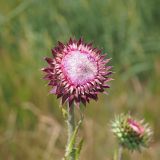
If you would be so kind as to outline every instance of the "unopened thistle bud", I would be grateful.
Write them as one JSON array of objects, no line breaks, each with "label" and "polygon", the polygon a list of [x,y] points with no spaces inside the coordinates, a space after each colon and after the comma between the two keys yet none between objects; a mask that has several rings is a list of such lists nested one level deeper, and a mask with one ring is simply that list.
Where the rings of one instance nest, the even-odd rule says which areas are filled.
[{"label": "unopened thistle bud", "polygon": [[145,147],[149,147],[150,141],[151,143],[152,135],[152,131],[148,125],[149,124],[144,123],[144,120],[138,121],[134,119],[129,115],[126,115],[122,114],[118,116],[116,116],[114,121],[112,121],[112,131],[117,138],[119,142],[119,144],[125,148],[126,148],[132,151],[137,150],[141,151],[141,148]]}]

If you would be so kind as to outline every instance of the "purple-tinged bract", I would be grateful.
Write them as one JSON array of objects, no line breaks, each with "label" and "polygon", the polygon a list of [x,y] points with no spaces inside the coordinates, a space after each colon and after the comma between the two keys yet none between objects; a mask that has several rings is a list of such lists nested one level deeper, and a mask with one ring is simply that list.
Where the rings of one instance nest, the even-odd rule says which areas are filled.
[{"label": "purple-tinged bract", "polygon": [[70,39],[66,45],[60,42],[59,41],[57,47],[53,48],[52,51],[53,58],[45,58],[48,64],[48,66],[42,69],[45,73],[44,79],[49,80],[49,84],[52,88],[51,93],[57,95],[57,98],[61,97],[62,103],[68,102],[70,107],[74,102],[78,107],[81,102],[85,105],[92,99],[97,100],[98,98],[97,96],[99,92],[108,93],[104,90],[109,87],[108,82],[113,79],[109,78],[109,76],[112,72],[110,70],[112,66],[105,66],[111,59],[105,59],[105,55],[102,55],[100,50],[96,48],[93,48],[91,43],[88,44],[84,43],[82,39],[79,39],[78,41]]}]

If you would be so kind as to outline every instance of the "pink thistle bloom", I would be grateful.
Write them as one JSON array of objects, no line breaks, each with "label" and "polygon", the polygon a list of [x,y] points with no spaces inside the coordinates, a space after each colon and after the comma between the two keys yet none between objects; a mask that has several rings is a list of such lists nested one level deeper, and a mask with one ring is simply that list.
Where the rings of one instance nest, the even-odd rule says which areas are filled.
[{"label": "pink thistle bloom", "polygon": [[138,134],[141,135],[143,135],[145,130],[143,126],[141,124],[134,120],[130,118],[128,118],[127,121],[129,125],[133,130],[134,131]]},{"label": "pink thistle bloom", "polygon": [[62,104],[68,102],[70,107],[73,102],[78,106],[82,102],[84,105],[92,99],[97,100],[98,98],[97,96],[99,92],[108,93],[104,90],[109,87],[108,82],[112,80],[109,76],[112,72],[110,70],[112,66],[105,66],[111,59],[105,59],[105,55],[101,55],[101,51],[97,48],[93,48],[91,43],[89,44],[84,43],[82,39],[79,39],[78,41],[70,39],[66,45],[59,42],[58,43],[57,47],[53,48],[52,51],[53,58],[45,58],[48,64],[48,66],[42,69],[46,74],[43,79],[49,80],[49,84],[52,88],[51,93],[57,95],[57,98],[62,98]]}]

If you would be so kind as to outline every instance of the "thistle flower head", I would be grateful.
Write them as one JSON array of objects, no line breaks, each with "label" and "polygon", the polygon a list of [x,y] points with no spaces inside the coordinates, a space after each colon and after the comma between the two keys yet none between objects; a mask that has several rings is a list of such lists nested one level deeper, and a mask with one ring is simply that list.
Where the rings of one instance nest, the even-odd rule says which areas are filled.
[{"label": "thistle flower head", "polygon": [[49,80],[49,85],[53,88],[50,92],[57,95],[57,99],[61,97],[62,103],[68,102],[69,106],[71,106],[73,102],[78,106],[82,102],[84,105],[92,99],[97,100],[98,98],[97,96],[99,92],[106,93],[104,88],[109,88],[108,82],[113,79],[109,78],[111,66],[106,66],[110,59],[105,59],[105,55],[101,55],[101,51],[97,48],[93,48],[91,43],[88,44],[84,43],[82,39],[78,40],[78,41],[70,39],[67,44],[63,44],[59,41],[57,47],[53,48],[52,51],[53,58],[44,58],[48,62],[48,66],[42,69],[45,73],[44,79]]},{"label": "thistle flower head", "polygon": [[143,120],[139,121],[138,121],[134,119],[129,115],[126,115],[122,114],[120,115],[115,117],[115,119],[112,123],[112,131],[117,138],[120,144],[121,145],[125,148],[126,148],[132,151],[137,150],[139,150],[140,151],[142,147],[148,147],[151,141],[152,137],[152,131],[148,125],[149,124],[145,124]]}]

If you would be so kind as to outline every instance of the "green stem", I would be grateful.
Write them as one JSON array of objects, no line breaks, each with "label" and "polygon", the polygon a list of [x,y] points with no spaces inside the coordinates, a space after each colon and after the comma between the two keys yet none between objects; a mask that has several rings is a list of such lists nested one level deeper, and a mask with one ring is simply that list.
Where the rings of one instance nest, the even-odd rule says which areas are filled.
[{"label": "green stem", "polygon": [[73,134],[75,129],[75,125],[74,112],[74,106],[73,105],[71,106],[68,105],[67,108],[68,106],[68,117],[67,121],[68,131],[68,137],[66,151],[67,160],[75,160],[75,154],[69,153],[70,149],[70,143],[72,139]]},{"label": "green stem", "polygon": [[122,156],[123,148],[120,144],[119,146],[118,151],[118,159],[116,160],[122,160]]}]

